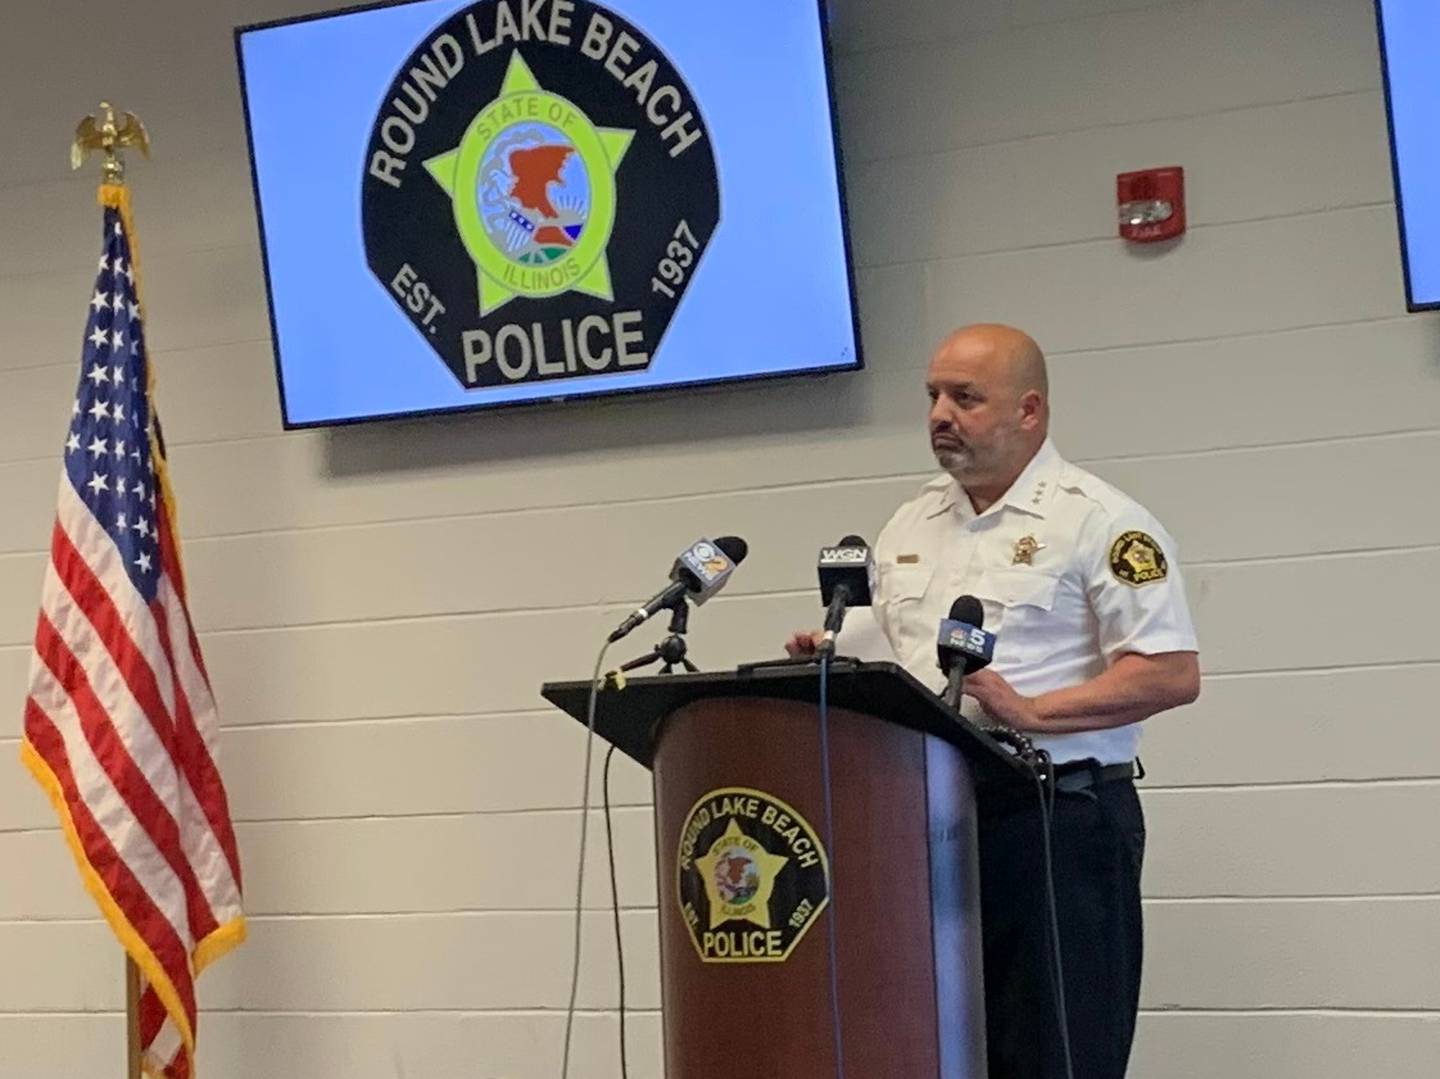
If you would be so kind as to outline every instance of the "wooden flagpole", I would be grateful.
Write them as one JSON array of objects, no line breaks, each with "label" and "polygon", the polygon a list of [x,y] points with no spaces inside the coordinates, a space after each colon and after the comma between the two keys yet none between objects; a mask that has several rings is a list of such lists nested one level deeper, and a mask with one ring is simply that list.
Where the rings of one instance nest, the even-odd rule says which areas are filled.
[{"label": "wooden flagpole", "polygon": [[139,1022],[140,978],[139,967],[127,953],[125,962],[126,968],[127,1038],[127,1068],[126,1079],[142,1079],[141,1056],[142,1058]]},{"label": "wooden flagpole", "polygon": [[[149,157],[149,137],[143,125],[133,113],[125,113],[122,122],[117,125],[114,111],[110,103],[101,101],[99,115],[86,116],[77,126],[71,148],[71,170],[80,168],[91,152],[98,151],[103,154],[102,184],[124,184],[124,163],[120,151],[128,147],[138,147],[144,156]],[[142,1079],[142,1051],[139,1016],[141,973],[134,960],[127,953],[125,961],[127,1048],[126,1079]]]}]

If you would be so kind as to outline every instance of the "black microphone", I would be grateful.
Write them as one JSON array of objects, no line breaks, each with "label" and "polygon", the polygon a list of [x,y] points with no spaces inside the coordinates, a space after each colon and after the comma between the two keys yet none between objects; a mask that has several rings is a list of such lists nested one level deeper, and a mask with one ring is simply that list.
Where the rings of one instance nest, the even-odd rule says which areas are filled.
[{"label": "black microphone", "polygon": [[661,610],[669,609],[688,600],[700,606],[723,587],[736,567],[744,560],[749,548],[743,539],[733,536],[723,536],[712,542],[706,539],[698,540],[679,555],[671,570],[671,583],[630,614],[608,638],[611,643],[618,641]]},{"label": "black microphone", "polygon": [[979,599],[967,594],[956,599],[952,605],[948,617],[941,621],[937,645],[939,667],[948,677],[943,699],[958,711],[963,693],[964,678],[988,665],[993,658],[996,636],[983,630],[984,612]]},{"label": "black microphone", "polygon": [[818,569],[822,603],[827,605],[823,637],[817,648],[818,653],[834,652],[836,638],[842,627],[848,607],[872,605],[871,578],[873,566],[870,550],[865,540],[856,535],[847,535],[837,546],[821,548]]}]

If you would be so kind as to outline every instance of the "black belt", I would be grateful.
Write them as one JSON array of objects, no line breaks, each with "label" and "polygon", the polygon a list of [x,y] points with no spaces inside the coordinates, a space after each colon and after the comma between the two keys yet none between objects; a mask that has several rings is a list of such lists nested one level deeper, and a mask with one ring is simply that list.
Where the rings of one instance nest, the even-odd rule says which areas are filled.
[{"label": "black belt", "polygon": [[[1092,759],[1061,763],[1055,767],[1055,789],[1072,793],[1105,783],[1137,778],[1136,762],[1132,761],[1111,765],[1102,765]],[[1143,777],[1143,768],[1138,774]]]}]

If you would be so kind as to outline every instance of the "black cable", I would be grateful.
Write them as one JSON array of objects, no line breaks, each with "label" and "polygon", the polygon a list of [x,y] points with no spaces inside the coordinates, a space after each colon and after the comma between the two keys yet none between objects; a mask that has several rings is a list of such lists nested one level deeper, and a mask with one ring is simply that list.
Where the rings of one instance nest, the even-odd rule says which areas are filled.
[{"label": "black cable", "polygon": [[585,870],[592,765],[598,695],[603,678],[602,672],[605,655],[611,645],[608,641],[600,650],[592,676],[587,709],[587,731],[583,770],[578,861],[577,870],[572,968],[563,1047],[561,1079],[568,1079],[573,1032],[580,975]]},{"label": "black cable", "polygon": [[606,833],[618,973],[619,999],[619,1043],[621,1074],[622,1079],[628,1079],[628,1068],[626,1046],[626,982],[616,868],[609,783],[611,761],[617,748],[612,743],[605,758],[602,776],[603,805]]},{"label": "black cable", "polygon": [[[828,703],[829,653],[823,651],[820,655],[819,711],[818,717],[821,755],[821,770],[827,847],[832,857],[836,850],[834,841],[830,759],[828,732]],[[831,1012],[835,1046],[836,1079],[844,1079],[844,1064],[841,1019],[838,990],[837,910],[835,900],[835,865],[830,864],[828,938]]]},{"label": "black cable", "polygon": [[1036,750],[1037,763],[1032,766],[1039,796],[1042,831],[1042,841],[1052,958],[1049,970],[1055,1002],[1057,1027],[1061,1042],[1067,1079],[1074,1079],[1073,1065],[1068,1027],[1068,1018],[1064,989],[1065,985],[1055,888],[1051,840],[1055,793],[1055,777],[1049,754],[1044,750]]}]

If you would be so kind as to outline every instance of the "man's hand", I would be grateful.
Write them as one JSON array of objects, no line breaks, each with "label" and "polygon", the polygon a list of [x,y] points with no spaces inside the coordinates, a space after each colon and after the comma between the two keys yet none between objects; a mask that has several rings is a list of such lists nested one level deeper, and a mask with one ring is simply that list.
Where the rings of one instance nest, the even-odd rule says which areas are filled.
[{"label": "man's hand", "polygon": [[990,669],[983,669],[966,677],[964,684],[964,694],[974,697],[992,718],[1018,731],[1025,732],[1038,732],[1043,728],[1034,698],[1021,695],[1000,675]]},{"label": "man's hand", "polygon": [[823,630],[805,630],[795,632],[785,644],[785,650],[790,657],[795,658],[814,655],[824,635]]}]

